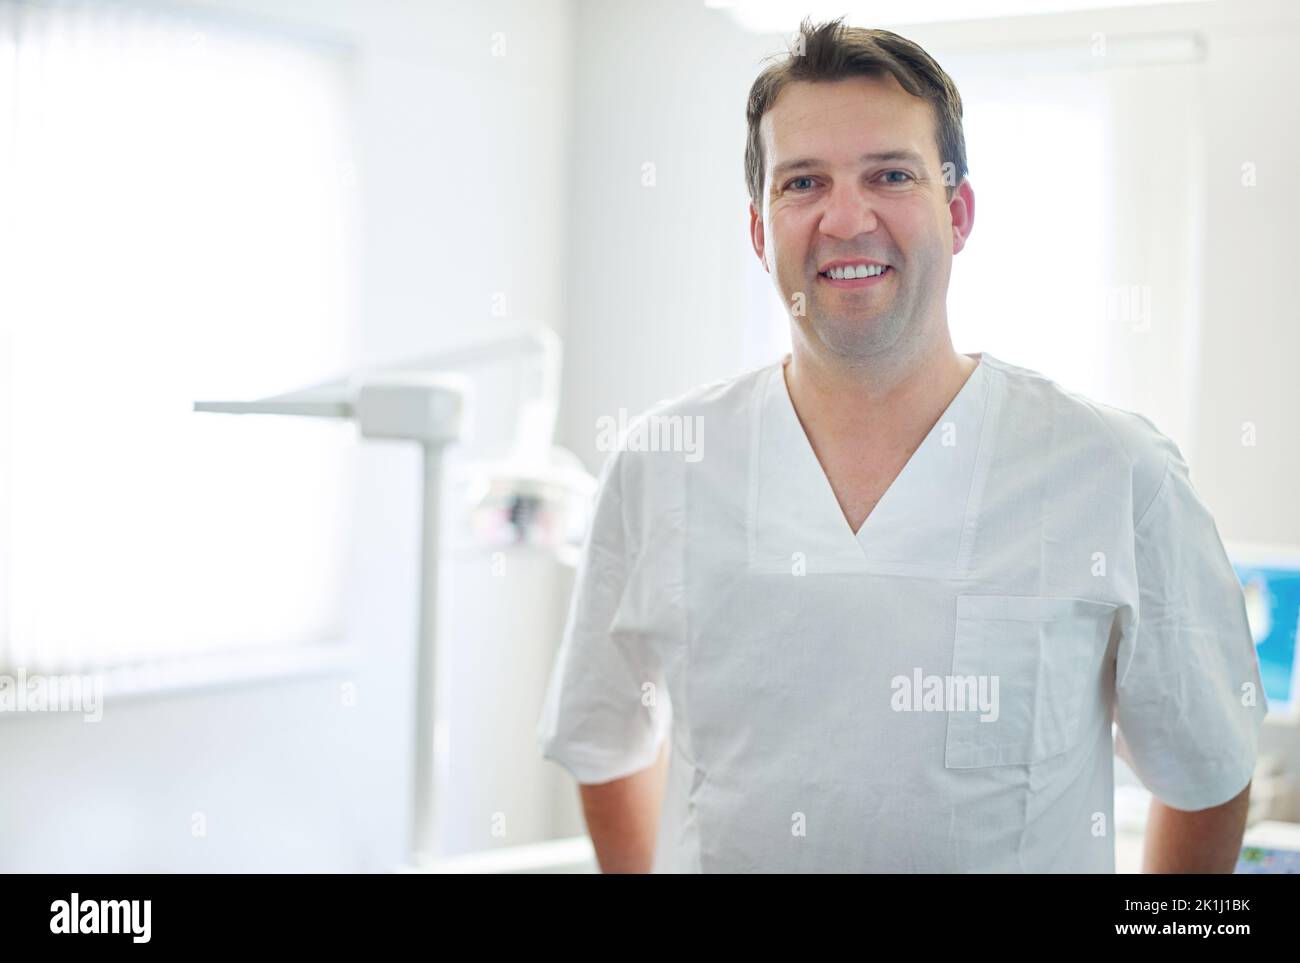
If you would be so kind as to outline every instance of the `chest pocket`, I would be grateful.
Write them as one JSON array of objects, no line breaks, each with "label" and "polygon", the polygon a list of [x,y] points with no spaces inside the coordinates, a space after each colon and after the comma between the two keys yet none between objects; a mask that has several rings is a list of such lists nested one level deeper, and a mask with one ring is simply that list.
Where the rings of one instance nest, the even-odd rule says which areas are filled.
[{"label": "chest pocket", "polygon": [[[968,691],[986,692],[991,711],[949,711],[945,748],[945,767],[959,769],[1036,763],[1065,751],[1076,744],[1083,702],[1108,639],[1116,605],[1079,598],[983,595],[958,595],[952,675],[958,687],[965,681]],[[971,688],[970,677],[975,677],[979,690]]]}]

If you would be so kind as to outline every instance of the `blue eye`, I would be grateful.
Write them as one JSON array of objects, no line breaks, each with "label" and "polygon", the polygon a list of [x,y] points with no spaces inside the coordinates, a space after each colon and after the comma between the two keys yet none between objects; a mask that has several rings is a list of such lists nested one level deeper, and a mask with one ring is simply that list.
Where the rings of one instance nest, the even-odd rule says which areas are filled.
[{"label": "blue eye", "polygon": [[[900,169],[896,169],[885,172],[886,183],[890,185],[904,185],[909,182],[915,181],[915,177],[908,172]],[[811,176],[803,175],[792,179],[786,182],[784,189],[802,193],[807,189],[795,187],[798,182],[805,181],[812,182],[816,179]],[[890,175],[898,174],[902,175],[905,180],[893,180],[889,179]]]}]

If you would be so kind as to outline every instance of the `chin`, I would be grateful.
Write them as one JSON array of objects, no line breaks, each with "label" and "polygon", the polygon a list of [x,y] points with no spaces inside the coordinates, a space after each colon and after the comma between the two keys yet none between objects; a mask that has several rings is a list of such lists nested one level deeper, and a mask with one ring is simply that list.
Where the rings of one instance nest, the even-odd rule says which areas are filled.
[{"label": "chin", "polygon": [[835,356],[850,359],[870,357],[888,351],[898,342],[900,331],[898,325],[891,323],[892,319],[873,318],[864,320],[828,321],[815,322],[809,325],[813,338]]}]

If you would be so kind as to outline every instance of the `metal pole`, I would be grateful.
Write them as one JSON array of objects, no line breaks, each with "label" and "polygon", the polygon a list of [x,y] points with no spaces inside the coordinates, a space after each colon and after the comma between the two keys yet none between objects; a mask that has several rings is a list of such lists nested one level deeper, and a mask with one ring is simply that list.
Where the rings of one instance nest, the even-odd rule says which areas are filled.
[{"label": "metal pole", "polygon": [[438,770],[442,765],[441,752],[444,748],[437,737],[436,701],[437,665],[437,595],[439,564],[439,519],[443,444],[421,444],[423,461],[423,507],[419,607],[419,628],[415,679],[416,687],[415,697],[416,713],[414,820],[412,843],[414,861],[418,864],[436,858],[440,849],[438,838]]}]

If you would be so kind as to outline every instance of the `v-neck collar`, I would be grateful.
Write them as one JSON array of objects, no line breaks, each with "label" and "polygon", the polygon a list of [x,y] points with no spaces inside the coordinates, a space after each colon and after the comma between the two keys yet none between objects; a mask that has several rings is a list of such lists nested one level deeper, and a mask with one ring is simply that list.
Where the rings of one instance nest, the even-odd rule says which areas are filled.
[{"label": "v-neck collar", "polygon": [[849,524],[798,417],[785,382],[783,357],[759,382],[752,437],[748,525],[751,568],[788,572],[802,564],[806,573],[859,570],[961,576],[968,562],[976,512],[991,451],[990,426],[995,421],[998,397],[987,352],[972,355],[979,363],[869,514],[856,535]]}]

